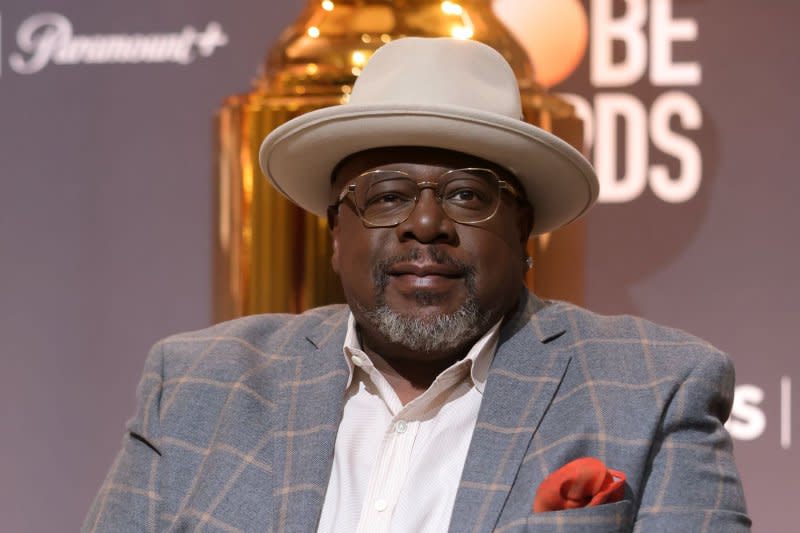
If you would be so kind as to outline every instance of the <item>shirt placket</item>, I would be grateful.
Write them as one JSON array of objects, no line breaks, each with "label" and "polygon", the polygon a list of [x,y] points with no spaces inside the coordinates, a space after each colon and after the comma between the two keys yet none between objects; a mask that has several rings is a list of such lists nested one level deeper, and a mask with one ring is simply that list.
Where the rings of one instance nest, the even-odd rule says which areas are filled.
[{"label": "shirt placket", "polygon": [[378,463],[372,474],[363,508],[358,531],[362,533],[388,532],[393,513],[409,470],[409,462],[419,423],[415,422],[409,422],[395,417],[382,442]]},{"label": "shirt placket", "polygon": [[415,440],[420,427],[420,420],[430,406],[433,399],[439,396],[443,390],[454,385],[460,380],[463,369],[453,368],[439,376],[425,393],[408,404],[403,406],[393,389],[378,371],[365,358],[356,358],[354,363],[365,371],[375,385],[393,417],[386,431],[376,458],[376,465],[371,475],[360,517],[357,533],[373,533],[390,531],[393,512],[397,504],[408,474]]}]

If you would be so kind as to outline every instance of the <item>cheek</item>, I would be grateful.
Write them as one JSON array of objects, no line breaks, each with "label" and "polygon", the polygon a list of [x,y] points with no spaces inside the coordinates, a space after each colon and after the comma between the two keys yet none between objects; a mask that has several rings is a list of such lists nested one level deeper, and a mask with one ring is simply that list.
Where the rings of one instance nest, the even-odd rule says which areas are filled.
[{"label": "cheek", "polygon": [[494,235],[490,238],[484,239],[480,243],[476,243],[476,249],[481,251],[474,256],[474,261],[477,271],[475,283],[479,298],[484,304],[490,307],[504,307],[508,302],[516,299],[524,278],[523,260],[524,254],[519,243],[510,243],[507,239]]},{"label": "cheek", "polygon": [[354,221],[349,217],[342,216],[340,220],[337,236],[335,240],[335,263],[345,295],[349,303],[358,303],[368,308],[374,297],[374,284],[372,270],[372,265],[381,259],[380,252],[382,248],[382,235],[380,230],[365,228],[359,219]]}]

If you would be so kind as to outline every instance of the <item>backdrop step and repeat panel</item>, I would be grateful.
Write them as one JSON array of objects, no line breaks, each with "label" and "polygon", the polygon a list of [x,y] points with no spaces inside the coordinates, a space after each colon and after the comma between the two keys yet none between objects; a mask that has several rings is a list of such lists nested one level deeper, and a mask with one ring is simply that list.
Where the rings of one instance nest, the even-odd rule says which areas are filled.
[{"label": "backdrop step and repeat panel", "polygon": [[[133,392],[148,346],[168,333],[207,326],[211,315],[212,115],[226,96],[248,90],[267,49],[304,6],[304,0],[274,0],[231,4],[193,0],[123,2],[5,0],[0,8],[0,408],[3,437],[0,443],[0,530],[12,532],[76,531],[119,445],[123,420],[133,412]],[[800,7],[795,1],[711,0],[497,0],[494,7],[528,49],[541,82],[573,103],[586,124],[586,147],[602,181],[600,204],[588,217],[586,305],[602,313],[634,313],[702,336],[732,355],[738,369],[736,397],[730,428],[757,532],[789,531],[800,466],[792,408],[798,406],[791,388],[800,378],[795,335],[800,322],[795,201],[800,198],[799,151],[794,145],[800,75],[794,35]],[[103,49],[102,42],[126,43]]]}]

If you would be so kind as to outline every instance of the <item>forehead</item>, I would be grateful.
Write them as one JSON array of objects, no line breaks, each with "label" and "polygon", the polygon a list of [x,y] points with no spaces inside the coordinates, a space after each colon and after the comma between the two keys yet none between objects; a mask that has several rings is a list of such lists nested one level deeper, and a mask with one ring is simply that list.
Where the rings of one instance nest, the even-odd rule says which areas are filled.
[{"label": "forehead", "polygon": [[489,168],[493,170],[503,179],[509,180],[516,184],[514,177],[506,170],[497,164],[478,157],[446,149],[420,147],[387,147],[368,150],[351,155],[338,164],[332,175],[333,194],[337,192],[346,184],[359,175],[367,171],[377,169],[385,169],[402,170],[414,176],[431,178],[430,173],[439,170],[446,170],[458,168],[473,167]]}]

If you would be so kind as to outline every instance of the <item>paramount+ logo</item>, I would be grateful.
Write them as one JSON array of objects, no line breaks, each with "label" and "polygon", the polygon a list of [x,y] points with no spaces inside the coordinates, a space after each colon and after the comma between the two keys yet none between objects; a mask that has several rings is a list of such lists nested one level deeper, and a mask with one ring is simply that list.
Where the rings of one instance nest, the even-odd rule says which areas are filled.
[{"label": "paramount+ logo", "polygon": [[[8,68],[17,74],[26,75],[36,74],[51,66],[119,64],[143,64],[168,63],[187,65],[200,58],[206,58],[228,43],[228,38],[218,22],[209,22],[203,30],[187,25],[178,31],[165,33],[100,34],[82,35],[76,33],[72,23],[67,17],[56,13],[40,13],[31,16],[20,24],[15,34],[16,49],[8,55]],[[0,17],[0,33],[4,21]]]},{"label": "paramount+ logo", "polygon": [[529,53],[539,82],[559,93],[558,84],[572,75],[587,57],[591,94],[558,93],[572,104],[585,126],[584,145],[596,169],[601,184],[599,202],[616,204],[630,202],[639,198],[649,189],[655,197],[666,203],[677,204],[688,202],[696,196],[703,179],[703,156],[697,140],[702,132],[703,116],[701,107],[690,91],[702,82],[702,66],[693,56],[700,29],[697,19],[675,14],[675,6],[682,3],[671,0],[495,0],[494,10]]}]

